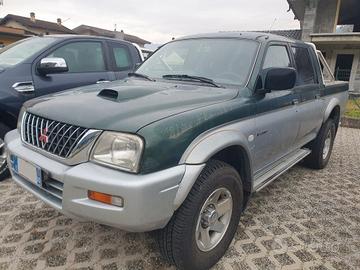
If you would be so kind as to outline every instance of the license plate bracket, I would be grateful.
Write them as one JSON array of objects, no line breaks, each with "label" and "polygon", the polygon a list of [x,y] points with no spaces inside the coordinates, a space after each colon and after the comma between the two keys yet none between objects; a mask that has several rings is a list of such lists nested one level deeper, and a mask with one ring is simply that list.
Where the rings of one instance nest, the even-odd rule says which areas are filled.
[{"label": "license plate bracket", "polygon": [[42,172],[41,168],[33,164],[14,155],[10,155],[11,166],[12,170],[17,174],[25,178],[25,179],[39,187],[42,187]]}]

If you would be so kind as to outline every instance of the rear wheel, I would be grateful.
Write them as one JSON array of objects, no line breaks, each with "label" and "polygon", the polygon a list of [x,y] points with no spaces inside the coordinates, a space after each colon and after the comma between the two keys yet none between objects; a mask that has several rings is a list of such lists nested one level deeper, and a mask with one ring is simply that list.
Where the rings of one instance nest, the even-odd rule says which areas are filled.
[{"label": "rear wheel", "polygon": [[325,168],[329,161],[333,147],[334,142],[336,134],[336,126],[333,120],[330,119],[325,122],[320,130],[318,135],[316,139],[311,143],[310,147],[312,152],[305,160],[305,166],[315,169],[321,169]]},{"label": "rear wheel", "polygon": [[237,228],[242,210],[243,202],[243,189],[240,176],[234,168],[223,162],[211,160],[200,175],[194,185],[185,201],[176,212],[168,224],[165,228],[157,232],[157,240],[162,254],[170,263],[175,264],[178,269],[208,269],[216,263],[225,253],[232,240]]}]

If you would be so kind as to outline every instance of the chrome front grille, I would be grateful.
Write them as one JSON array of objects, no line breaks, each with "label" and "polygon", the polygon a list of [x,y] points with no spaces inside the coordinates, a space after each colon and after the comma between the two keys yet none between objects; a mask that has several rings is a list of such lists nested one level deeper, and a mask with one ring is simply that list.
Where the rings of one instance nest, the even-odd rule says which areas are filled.
[{"label": "chrome front grille", "polygon": [[64,123],[43,118],[30,113],[25,113],[22,122],[22,138],[26,143],[62,158],[69,158],[72,154],[78,144],[88,131],[88,129]]}]

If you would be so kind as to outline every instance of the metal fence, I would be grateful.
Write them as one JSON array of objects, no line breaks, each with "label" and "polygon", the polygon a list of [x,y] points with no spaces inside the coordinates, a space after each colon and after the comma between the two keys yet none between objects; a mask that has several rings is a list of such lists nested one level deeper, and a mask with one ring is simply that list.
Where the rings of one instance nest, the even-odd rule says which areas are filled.
[{"label": "metal fence", "polygon": [[341,81],[350,81],[351,73],[351,69],[343,69],[337,68],[335,71],[335,79]]}]

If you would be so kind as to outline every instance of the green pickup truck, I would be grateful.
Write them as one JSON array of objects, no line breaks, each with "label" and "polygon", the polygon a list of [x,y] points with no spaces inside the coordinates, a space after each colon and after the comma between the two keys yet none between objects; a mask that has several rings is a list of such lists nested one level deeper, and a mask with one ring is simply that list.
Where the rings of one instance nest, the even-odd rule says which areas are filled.
[{"label": "green pickup truck", "polygon": [[340,82],[325,82],[322,70],[315,46],[266,33],[231,32],[191,36],[175,40],[163,46],[147,59],[137,70],[124,80],[84,87],[28,101],[21,111],[17,129],[8,133],[5,138],[8,154],[8,163],[15,182],[67,216],[83,220],[89,220],[134,232],[155,231],[160,250],[166,259],[180,269],[208,269],[221,258],[229,246],[238,227],[239,219],[253,193],[260,190],[300,161],[313,169],[323,169],[328,163],[339,124],[348,96],[348,84]]}]

